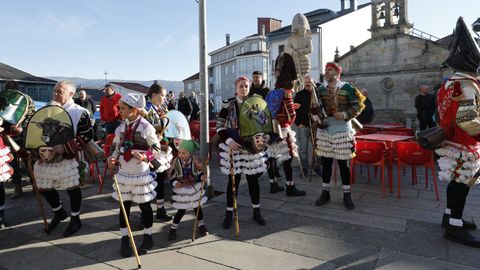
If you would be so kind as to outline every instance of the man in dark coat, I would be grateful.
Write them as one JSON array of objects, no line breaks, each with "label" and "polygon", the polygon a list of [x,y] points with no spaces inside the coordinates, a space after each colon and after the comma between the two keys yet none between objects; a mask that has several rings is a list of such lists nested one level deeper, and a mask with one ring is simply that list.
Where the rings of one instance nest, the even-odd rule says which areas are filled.
[{"label": "man in dark coat", "polygon": [[433,121],[433,117],[435,113],[435,105],[434,96],[429,92],[429,88],[425,85],[421,85],[419,89],[420,94],[416,96],[415,101],[415,107],[417,110],[417,117],[420,123],[420,130],[424,130],[435,126],[435,122]]},{"label": "man in dark coat", "polygon": [[265,99],[269,91],[269,88],[265,85],[266,83],[263,79],[263,73],[260,71],[254,71],[252,75],[253,80],[252,81],[249,92],[249,96],[256,94],[261,96]]},{"label": "man in dark coat", "polygon": [[185,96],[184,92],[180,92],[178,101],[178,105],[177,109],[181,112],[186,116],[188,120],[190,120],[190,116],[193,110],[192,105],[189,99]]}]

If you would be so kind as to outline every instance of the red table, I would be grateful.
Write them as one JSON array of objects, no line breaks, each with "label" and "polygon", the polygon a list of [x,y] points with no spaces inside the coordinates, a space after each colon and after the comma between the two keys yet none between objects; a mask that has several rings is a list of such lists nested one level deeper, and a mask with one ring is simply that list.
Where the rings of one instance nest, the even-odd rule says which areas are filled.
[{"label": "red table", "polygon": [[374,128],[384,130],[384,129],[397,128],[402,128],[406,126],[402,124],[364,124],[363,127],[368,128]]},{"label": "red table", "polygon": [[387,155],[389,174],[389,192],[392,193],[393,191],[392,182],[393,184],[393,162],[394,144],[395,142],[410,140],[415,138],[414,136],[396,135],[388,134],[374,133],[370,134],[355,136],[356,139],[368,140],[373,141],[382,141],[386,143],[387,149]]}]

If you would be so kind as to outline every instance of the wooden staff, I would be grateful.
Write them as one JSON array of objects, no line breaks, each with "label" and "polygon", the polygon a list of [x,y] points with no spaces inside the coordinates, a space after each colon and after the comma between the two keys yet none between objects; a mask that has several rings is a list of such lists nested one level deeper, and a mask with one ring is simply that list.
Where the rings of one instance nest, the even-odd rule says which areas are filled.
[{"label": "wooden staff", "polygon": [[32,155],[31,151],[28,151],[28,167],[30,174],[31,179],[33,188],[34,189],[37,200],[44,225],[44,231],[48,234],[50,234],[50,231],[48,227],[48,224],[42,200],[40,196],[40,193],[37,186],[33,168],[32,163]]},{"label": "wooden staff", "polygon": [[206,176],[203,181],[202,179],[202,184],[198,201],[197,210],[196,212],[194,224],[192,238],[192,243],[195,239],[196,235],[196,230],[198,223],[198,217],[201,205],[201,201],[203,197],[202,195],[203,193],[206,179],[209,177],[209,170],[208,166],[209,158],[209,154],[207,154],[207,157],[205,161],[204,160],[203,171],[205,176]]},{"label": "wooden staff", "polygon": [[126,223],[129,236],[133,251],[134,254],[137,262],[138,268],[141,268],[141,264],[140,257],[139,257],[135,243],[131,229],[126,211],[124,206],[123,201],[121,194],[116,176],[117,175],[113,175],[113,178],[116,189],[122,214]]},{"label": "wooden staff", "polygon": [[240,231],[238,215],[237,199],[236,194],[236,188],[234,166],[234,158],[233,151],[234,150],[230,149],[230,173],[232,185],[233,201],[234,214],[235,232],[236,237],[239,237]]}]

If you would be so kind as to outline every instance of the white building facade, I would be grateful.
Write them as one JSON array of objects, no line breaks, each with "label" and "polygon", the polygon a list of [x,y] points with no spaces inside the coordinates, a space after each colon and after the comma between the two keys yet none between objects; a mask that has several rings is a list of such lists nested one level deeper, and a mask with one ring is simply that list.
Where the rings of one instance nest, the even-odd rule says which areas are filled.
[{"label": "white building facade", "polygon": [[217,112],[221,107],[222,101],[235,95],[235,80],[241,76],[245,76],[251,79],[253,71],[263,71],[265,79],[269,77],[268,60],[269,55],[267,49],[265,33],[272,30],[280,28],[281,21],[269,18],[258,18],[259,28],[258,33],[244,38],[230,44],[230,36],[226,34],[226,45],[210,53],[211,61],[209,69],[213,74],[209,81],[211,91]]}]

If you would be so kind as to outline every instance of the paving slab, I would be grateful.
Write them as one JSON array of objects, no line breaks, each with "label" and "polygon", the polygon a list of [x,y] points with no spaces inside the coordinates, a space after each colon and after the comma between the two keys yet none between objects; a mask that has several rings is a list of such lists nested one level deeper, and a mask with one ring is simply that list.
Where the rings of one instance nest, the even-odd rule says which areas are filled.
[{"label": "paving slab", "polygon": [[216,241],[212,241],[213,236],[209,236],[210,239],[205,239],[194,245],[185,247],[177,252],[205,259],[209,261],[214,262],[237,269],[325,269],[333,269],[332,265],[324,261],[277,250],[239,241],[228,240]]},{"label": "paving slab", "polygon": [[357,212],[355,210],[339,209],[306,205],[302,205],[290,203],[287,203],[279,209],[279,211],[291,214],[296,214],[311,217],[336,221],[345,222],[351,224],[367,226],[386,230],[404,232],[406,228],[407,223],[406,219],[390,217],[384,217],[374,216]]},{"label": "paving slab", "polygon": [[460,264],[453,263],[435,258],[431,258],[419,256],[403,253],[383,250],[380,254],[378,259],[376,265],[375,269],[382,270],[403,270],[407,269],[412,270],[453,270],[451,269],[460,270],[469,270],[478,269],[478,268]]}]

